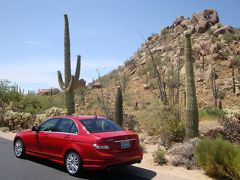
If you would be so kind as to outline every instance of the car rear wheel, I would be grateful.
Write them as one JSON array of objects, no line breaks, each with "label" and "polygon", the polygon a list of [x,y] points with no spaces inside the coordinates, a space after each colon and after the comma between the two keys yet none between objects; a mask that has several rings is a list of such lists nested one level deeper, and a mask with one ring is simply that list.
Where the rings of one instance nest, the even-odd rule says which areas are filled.
[{"label": "car rear wheel", "polygon": [[67,171],[69,175],[74,176],[78,176],[80,173],[82,169],[82,166],[80,157],[75,151],[71,151],[67,153],[65,157],[65,166]]},{"label": "car rear wheel", "polygon": [[20,139],[16,139],[14,143],[14,152],[16,157],[19,158],[23,158],[24,156],[25,151],[23,141]]}]

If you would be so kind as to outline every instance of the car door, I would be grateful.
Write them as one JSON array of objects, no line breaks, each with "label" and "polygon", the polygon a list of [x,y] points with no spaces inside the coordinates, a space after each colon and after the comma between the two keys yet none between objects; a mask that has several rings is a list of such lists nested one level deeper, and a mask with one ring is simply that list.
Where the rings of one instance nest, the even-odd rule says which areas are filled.
[{"label": "car door", "polygon": [[59,119],[55,118],[51,118],[46,121],[39,126],[37,136],[37,140],[39,145],[39,149],[41,153],[45,154],[49,154],[49,144],[51,143],[51,139],[52,131],[53,133],[56,129]]},{"label": "car door", "polygon": [[40,151],[37,137],[37,133],[36,131],[33,131],[29,132],[26,136],[25,134],[24,140],[26,151],[38,152]]},{"label": "car door", "polygon": [[[51,134],[50,140],[51,142],[49,146],[49,153],[57,157],[61,157],[61,156],[63,153],[64,148],[68,147],[69,145],[70,142],[71,144],[72,135],[78,135],[76,134],[78,131],[75,123],[73,120],[65,118],[61,118],[57,126],[56,131]],[[73,132],[75,133],[70,133]]]}]

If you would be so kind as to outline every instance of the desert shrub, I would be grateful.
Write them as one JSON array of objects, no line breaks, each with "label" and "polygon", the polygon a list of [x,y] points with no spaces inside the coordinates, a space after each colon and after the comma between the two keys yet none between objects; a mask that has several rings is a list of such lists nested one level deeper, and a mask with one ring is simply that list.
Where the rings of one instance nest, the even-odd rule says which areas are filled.
[{"label": "desert shrub", "polygon": [[235,106],[230,108],[224,109],[225,114],[223,118],[222,117],[222,122],[224,134],[225,139],[226,139],[232,142],[240,144],[240,108],[239,106]]},{"label": "desert shrub", "polygon": [[144,143],[140,143],[140,146],[143,151],[143,153],[146,153],[147,152],[146,147]]},{"label": "desert shrub", "polygon": [[214,140],[208,139],[204,139],[200,141],[195,150],[195,155],[197,163],[206,171],[206,173],[213,177],[222,178],[239,179],[240,177],[240,147],[227,141],[222,139],[223,138],[218,138]]},{"label": "desert shrub", "polygon": [[174,166],[183,166],[187,168],[188,169],[194,169],[196,166],[196,162],[194,156],[194,152],[195,148],[199,142],[201,140],[198,138],[192,138],[194,139],[190,139],[182,143],[175,143],[171,148],[167,150],[168,160],[167,158],[168,163]]},{"label": "desert shrub", "polygon": [[53,107],[48,109],[42,114],[37,114],[35,119],[34,124],[39,124],[43,121],[52,116],[57,116],[66,115],[67,111],[68,110],[61,108]]},{"label": "desert shrub", "polygon": [[154,78],[155,77],[154,68],[152,64],[151,63],[147,63],[146,65],[137,71],[137,74],[138,76],[145,75],[149,72],[149,76],[150,78]]},{"label": "desert shrub", "polygon": [[155,135],[160,136],[166,138],[170,138],[170,141],[176,142],[180,142],[183,141],[185,134],[184,126],[183,123],[176,118],[176,111],[171,107],[167,107],[163,106],[160,102],[156,101],[153,101],[152,104],[140,112],[139,117],[140,126],[147,134],[151,136]]},{"label": "desert shrub", "polygon": [[5,114],[4,118],[5,124],[7,124],[9,128],[11,131],[14,130],[25,129],[31,127],[33,123],[32,119],[32,115],[30,113],[18,112],[13,112],[12,110],[8,110]]},{"label": "desert shrub", "polygon": [[42,113],[46,110],[54,106],[59,107],[64,107],[64,95],[63,93],[59,93],[59,94],[52,96],[37,96],[33,94],[30,94],[23,96],[22,100],[17,104],[16,104],[18,108],[19,109],[24,112],[28,112],[32,114],[35,114]]},{"label": "desert shrub", "polygon": [[200,120],[211,119],[221,119],[223,117],[224,113],[224,111],[218,108],[210,107],[205,107],[199,111],[199,116]]},{"label": "desert shrub", "polygon": [[133,59],[129,59],[124,62],[125,67],[126,67],[130,66],[134,64],[134,60]]},{"label": "desert shrub", "polygon": [[137,120],[135,116],[132,114],[128,114],[124,113],[123,116],[123,126],[129,130],[134,131],[138,129],[138,125],[139,125]]},{"label": "desert shrub", "polygon": [[152,155],[154,159],[154,162],[158,164],[162,164],[161,165],[166,163],[166,157],[165,159],[166,151],[163,149],[156,149],[158,150],[154,151]]},{"label": "desert shrub", "polygon": [[0,127],[0,131],[5,132],[6,132],[10,131],[9,127]]},{"label": "desert shrub", "polygon": [[234,34],[229,32],[225,32],[227,33],[224,33],[223,38],[225,41],[230,42],[234,40]]}]

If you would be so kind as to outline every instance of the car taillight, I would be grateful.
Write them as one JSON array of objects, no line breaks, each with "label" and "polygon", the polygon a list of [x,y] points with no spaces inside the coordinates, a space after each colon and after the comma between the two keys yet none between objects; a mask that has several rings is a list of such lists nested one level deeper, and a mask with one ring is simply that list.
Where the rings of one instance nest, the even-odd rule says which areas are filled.
[{"label": "car taillight", "polygon": [[102,149],[100,150],[109,149],[111,148],[107,145],[99,145],[95,143],[95,144],[92,145],[97,149]]},{"label": "car taillight", "polygon": [[100,140],[102,139],[98,140],[97,139],[96,143],[93,144],[94,147],[99,150],[109,150],[110,148],[110,146],[105,143],[104,140]]}]

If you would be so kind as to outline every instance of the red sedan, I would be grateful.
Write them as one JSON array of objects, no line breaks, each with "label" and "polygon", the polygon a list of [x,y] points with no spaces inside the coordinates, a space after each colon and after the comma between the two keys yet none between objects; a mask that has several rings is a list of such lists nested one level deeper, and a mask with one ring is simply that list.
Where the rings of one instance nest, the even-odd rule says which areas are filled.
[{"label": "red sedan", "polygon": [[65,165],[66,169],[70,175],[77,176],[82,169],[104,169],[114,165],[140,163],[143,157],[143,153],[139,143],[138,135],[129,131],[125,130],[112,121],[103,117],[91,116],[60,116],[58,117],[52,117],[47,120],[38,126],[35,126],[31,129],[18,132],[14,140],[14,150],[16,157],[21,158],[26,154],[48,159],[61,164]]}]

